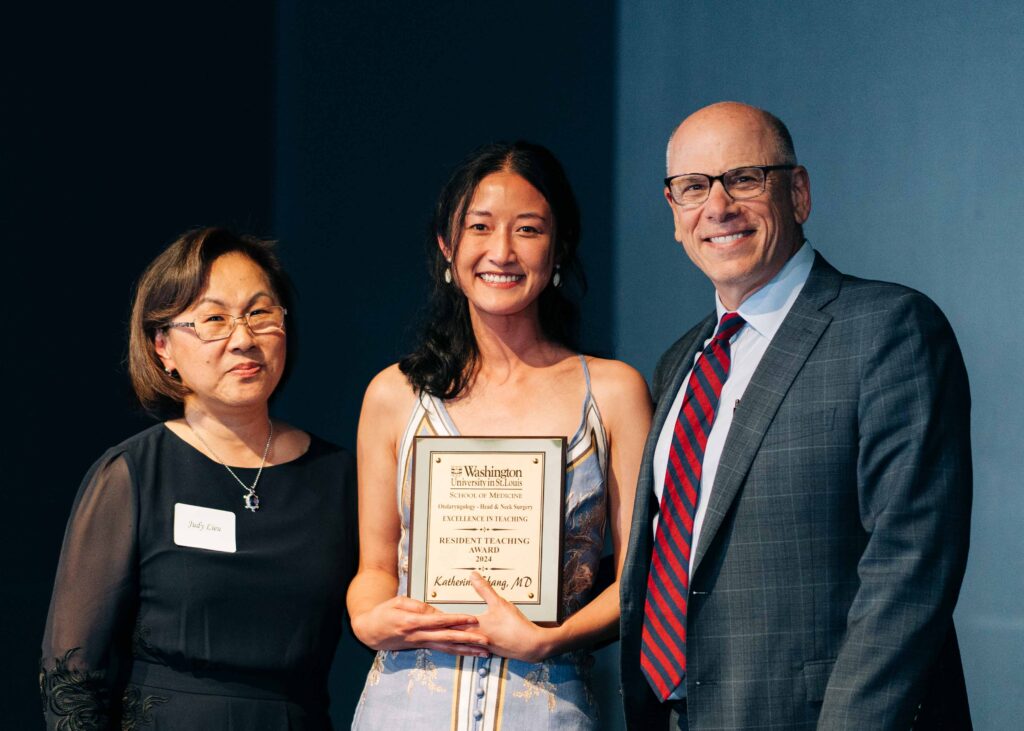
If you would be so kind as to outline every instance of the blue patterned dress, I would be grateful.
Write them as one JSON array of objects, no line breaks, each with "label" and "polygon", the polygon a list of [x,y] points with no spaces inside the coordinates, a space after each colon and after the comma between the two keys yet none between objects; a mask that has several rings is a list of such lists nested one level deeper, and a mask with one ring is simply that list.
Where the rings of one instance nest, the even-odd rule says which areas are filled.
[{"label": "blue patterned dress", "polygon": [[[566,731],[597,728],[597,706],[587,679],[593,659],[587,651],[575,651],[534,663],[499,657],[475,658],[422,649],[377,652],[353,721],[352,729],[443,729],[479,731],[485,729],[558,729]],[[584,357],[580,356],[586,383],[581,422],[567,449],[565,552],[563,562],[563,596],[566,617],[589,602],[596,572],[603,550],[607,508],[606,488],[608,451],[605,430],[591,392],[590,377]],[[399,454],[398,506],[401,516],[401,536],[398,559],[399,595],[405,595],[407,585],[413,440],[415,436],[459,435],[441,400],[423,393],[415,408],[404,433]]]}]

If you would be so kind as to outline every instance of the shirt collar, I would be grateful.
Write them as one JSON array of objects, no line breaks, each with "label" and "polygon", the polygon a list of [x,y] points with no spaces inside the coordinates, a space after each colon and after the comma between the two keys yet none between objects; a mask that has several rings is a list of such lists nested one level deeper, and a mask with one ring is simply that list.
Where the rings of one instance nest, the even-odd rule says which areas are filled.
[{"label": "shirt collar", "polygon": [[[814,262],[814,250],[806,240],[801,247],[772,279],[760,289],[745,300],[736,311],[744,318],[748,325],[762,336],[770,340],[781,325],[807,280]],[[716,290],[715,298],[718,321],[728,311],[721,302]]]}]

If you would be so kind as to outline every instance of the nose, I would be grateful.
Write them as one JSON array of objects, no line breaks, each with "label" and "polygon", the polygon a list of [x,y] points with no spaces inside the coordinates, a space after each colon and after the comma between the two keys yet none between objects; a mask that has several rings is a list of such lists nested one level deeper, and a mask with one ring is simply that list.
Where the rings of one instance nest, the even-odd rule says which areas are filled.
[{"label": "nose", "polygon": [[736,214],[733,208],[735,201],[728,193],[725,189],[721,180],[713,181],[710,189],[708,198],[704,205],[704,214],[707,218],[718,221],[727,220]]},{"label": "nose", "polygon": [[510,229],[503,228],[496,231],[492,238],[489,257],[492,262],[497,265],[503,265],[509,263],[514,257],[513,235]]},{"label": "nose", "polygon": [[234,328],[229,337],[229,345],[232,349],[247,350],[255,344],[255,336],[249,326],[245,316],[234,318]]}]

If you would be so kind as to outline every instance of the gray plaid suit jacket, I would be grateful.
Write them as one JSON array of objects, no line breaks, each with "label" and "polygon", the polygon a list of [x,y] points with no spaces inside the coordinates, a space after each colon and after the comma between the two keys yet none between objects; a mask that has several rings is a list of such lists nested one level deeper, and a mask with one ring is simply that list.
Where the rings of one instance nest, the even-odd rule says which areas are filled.
[{"label": "gray plaid suit jacket", "polygon": [[[962,357],[948,321],[929,298],[905,287],[844,276],[817,254],[809,279],[768,348],[734,414],[694,559],[687,619],[687,698],[690,729],[848,729],[971,728],[967,700],[952,618],[967,558],[972,485],[968,384]],[[639,667],[640,639],[653,538],[651,520],[658,508],[653,493],[652,455],[663,423],[696,353],[716,326],[714,312],[673,345],[660,360],[652,385],[657,408],[642,462],[621,589],[622,692],[629,729],[666,728],[668,707],[657,701]]]}]

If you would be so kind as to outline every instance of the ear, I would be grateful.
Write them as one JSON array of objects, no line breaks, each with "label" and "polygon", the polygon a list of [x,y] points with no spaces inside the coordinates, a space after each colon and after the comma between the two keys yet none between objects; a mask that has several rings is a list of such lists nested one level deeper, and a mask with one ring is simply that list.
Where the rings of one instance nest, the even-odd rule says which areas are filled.
[{"label": "ear", "polygon": [[172,371],[177,370],[173,357],[171,344],[166,332],[163,330],[158,330],[155,335],[154,340],[154,348],[166,371]]},{"label": "ear", "polygon": [[674,226],[674,239],[679,243],[683,243],[682,232],[682,210],[673,200],[667,186],[663,190],[664,197],[672,213]]},{"label": "ear", "polygon": [[791,178],[791,195],[795,221],[801,225],[808,220],[811,210],[811,195],[809,179],[809,175],[805,167],[799,166],[792,171]]},{"label": "ear", "polygon": [[442,237],[438,234],[437,239],[438,245],[442,253],[446,260],[450,262],[452,258],[450,249]]}]

